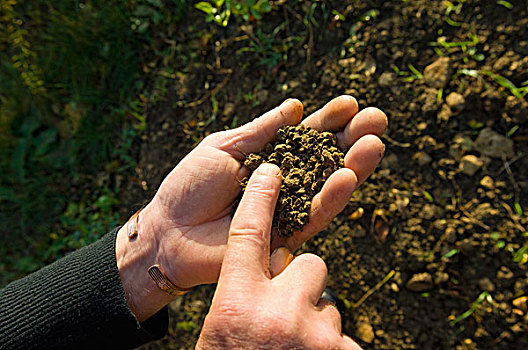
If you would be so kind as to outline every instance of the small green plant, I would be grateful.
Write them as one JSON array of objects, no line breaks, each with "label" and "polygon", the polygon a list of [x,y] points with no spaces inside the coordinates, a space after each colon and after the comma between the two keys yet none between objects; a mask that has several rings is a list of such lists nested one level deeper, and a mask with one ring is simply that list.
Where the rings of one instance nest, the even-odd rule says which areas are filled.
[{"label": "small green plant", "polygon": [[243,1],[227,0],[211,0],[209,1],[203,1],[196,4],[195,7],[206,14],[206,21],[209,22],[213,21],[217,24],[223,27],[227,26],[232,15],[239,16],[246,22],[252,19],[260,20],[264,14],[271,11],[271,3],[267,0],[247,0]]},{"label": "small green plant", "polygon": [[419,71],[411,64],[409,64],[408,67],[410,71],[405,71],[401,70],[396,66],[392,66],[392,68],[398,76],[402,77],[403,82],[412,82],[416,80],[420,80],[424,78],[423,74]]},{"label": "small green plant", "polygon": [[514,262],[519,263],[517,264],[523,265],[527,263],[528,261],[528,242],[516,251],[512,253]]},{"label": "small green plant", "polygon": [[508,9],[513,9],[513,5],[508,1],[502,0],[500,0],[495,3],[498,5],[500,5],[507,8]]},{"label": "small green plant", "polygon": [[488,291],[483,291],[472,304],[469,309],[460,315],[450,322],[450,325],[453,326],[467,318],[472,315],[485,300],[491,303],[492,302],[492,298]]},{"label": "small green plant", "polygon": [[461,13],[463,5],[466,1],[467,0],[456,0],[456,2],[454,1],[444,1],[443,3],[445,8],[444,17],[444,21],[450,25],[453,26],[457,26],[457,27],[461,25],[461,23],[454,20],[451,17],[452,14],[457,14],[457,15]]},{"label": "small green plant", "polygon": [[281,61],[287,61],[289,52],[301,38],[294,36],[288,37],[283,40],[278,40],[279,33],[284,29],[287,24],[286,21],[278,26],[270,33],[266,33],[260,28],[253,34],[250,35],[250,45],[237,50],[237,54],[241,54],[247,52],[253,52],[259,59],[259,64],[267,67],[271,69],[276,66]]},{"label": "small green plant", "polygon": [[[435,51],[439,56],[443,56],[446,54],[451,54],[457,50],[461,50],[464,55],[463,59],[466,64],[470,58],[478,62],[483,61],[485,57],[482,53],[478,53],[476,46],[479,42],[478,40],[478,36],[474,34],[468,34],[468,37],[472,40],[450,42],[446,41],[445,38],[441,37],[435,42],[429,42],[428,44],[433,47]],[[440,48],[444,49],[443,52]]]},{"label": "small green plant", "polygon": [[508,79],[496,73],[486,70],[460,69],[457,73],[457,75],[466,75],[475,78],[482,79],[483,76],[486,76],[490,78],[496,83],[505,89],[511,92],[511,94],[519,99],[523,99],[526,94],[528,94],[528,81],[523,82],[519,88],[512,82]]}]

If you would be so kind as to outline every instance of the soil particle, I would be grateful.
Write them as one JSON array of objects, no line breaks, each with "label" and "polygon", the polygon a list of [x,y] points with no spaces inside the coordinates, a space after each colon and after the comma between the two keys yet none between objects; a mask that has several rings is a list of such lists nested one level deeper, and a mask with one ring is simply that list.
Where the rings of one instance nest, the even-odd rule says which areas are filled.
[{"label": "soil particle", "polygon": [[[321,190],[325,182],[332,173],[344,165],[344,154],[338,149],[335,137],[331,132],[319,132],[311,128],[299,126],[287,126],[277,131],[275,142],[266,145],[262,152],[249,154],[243,164],[253,172],[262,162],[274,163],[280,167],[283,179],[274,217],[273,225],[279,236],[291,236],[293,232],[301,230],[308,223],[311,203],[312,198]],[[244,178],[241,184],[243,192],[249,178]]]},{"label": "soil particle", "polygon": [[454,111],[459,112],[463,111],[465,107],[465,98],[460,94],[456,92],[451,92],[446,98],[446,102],[449,107]]},{"label": "soil particle", "polygon": [[453,113],[452,109],[447,105],[443,105],[440,111],[437,116],[437,119],[439,123],[447,123],[451,117],[452,117]]},{"label": "soil particle", "polygon": [[420,151],[418,152],[416,152],[413,156],[413,160],[414,160],[419,164],[417,165],[423,166],[429,164],[432,160],[431,155],[430,157],[427,153]]},{"label": "soil particle", "polygon": [[360,317],[357,323],[356,324],[356,336],[361,340],[367,343],[372,343],[375,337],[374,331],[372,326],[368,318],[364,317]]},{"label": "soil particle", "polygon": [[383,73],[382,73],[378,80],[379,85],[383,87],[389,87],[394,84],[396,80],[396,76],[394,73],[390,72],[385,72]]},{"label": "soil particle", "polygon": [[424,79],[428,85],[437,88],[444,88],[447,84],[449,80],[451,73],[451,68],[450,61],[448,57],[441,57],[431,64],[425,68],[424,73]]},{"label": "soil particle", "polygon": [[488,277],[484,277],[478,281],[478,284],[481,289],[489,292],[493,292],[495,290],[495,286]]},{"label": "soil particle", "polygon": [[406,284],[407,289],[413,292],[423,292],[430,291],[434,286],[433,279],[430,273],[426,272],[422,272],[424,273],[419,273],[412,276]]},{"label": "soil particle", "polygon": [[479,134],[473,145],[475,149],[483,155],[494,158],[500,158],[505,157],[509,158],[514,155],[513,142],[512,140],[506,137],[501,135],[494,131],[490,128],[484,128]]},{"label": "soil particle", "polygon": [[473,155],[466,155],[462,157],[462,158],[459,165],[459,168],[461,172],[467,175],[472,176],[483,166],[483,162],[477,157]]},{"label": "soil particle", "polygon": [[513,96],[509,96],[506,101],[505,108],[508,115],[514,123],[522,124],[528,121],[528,101],[523,99],[521,100]]}]

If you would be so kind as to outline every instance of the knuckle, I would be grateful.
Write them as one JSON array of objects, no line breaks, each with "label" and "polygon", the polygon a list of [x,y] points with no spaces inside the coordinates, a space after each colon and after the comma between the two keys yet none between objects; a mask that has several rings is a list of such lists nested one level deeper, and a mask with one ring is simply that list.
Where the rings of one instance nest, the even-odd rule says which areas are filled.
[{"label": "knuckle", "polygon": [[313,271],[319,275],[322,275],[327,276],[328,274],[328,270],[326,264],[322,258],[314,254],[309,253],[305,253],[297,257],[296,260],[301,258],[302,263],[306,265]]}]

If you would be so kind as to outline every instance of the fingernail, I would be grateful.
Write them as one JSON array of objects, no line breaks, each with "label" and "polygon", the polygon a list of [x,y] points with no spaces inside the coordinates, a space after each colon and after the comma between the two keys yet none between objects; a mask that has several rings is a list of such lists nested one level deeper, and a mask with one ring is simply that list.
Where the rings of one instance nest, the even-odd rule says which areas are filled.
[{"label": "fingernail", "polygon": [[273,176],[279,176],[280,172],[280,168],[275,165],[270,163],[262,163],[256,170],[255,172],[260,175]]},{"label": "fingernail", "polygon": [[292,98],[290,98],[286,99],[282,104],[281,102],[281,106],[287,104],[290,100],[291,102]]},{"label": "fingernail", "polygon": [[284,261],[288,263],[288,264],[293,260],[293,256],[289,249],[285,247],[280,247],[276,249],[271,254],[272,257],[275,257],[280,258],[281,261]]}]

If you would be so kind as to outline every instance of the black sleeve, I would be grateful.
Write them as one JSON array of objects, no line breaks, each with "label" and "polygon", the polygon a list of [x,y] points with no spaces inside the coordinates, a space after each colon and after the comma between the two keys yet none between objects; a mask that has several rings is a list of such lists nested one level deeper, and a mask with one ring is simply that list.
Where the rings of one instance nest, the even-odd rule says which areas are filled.
[{"label": "black sleeve", "polygon": [[136,347],[150,341],[163,337],[168,327],[168,312],[166,307],[140,325],[128,307],[117,267],[115,252],[115,240],[118,229],[115,229],[93,244],[78,250],[30,275],[11,283],[0,291],[0,349],[114,348],[119,349]]}]

